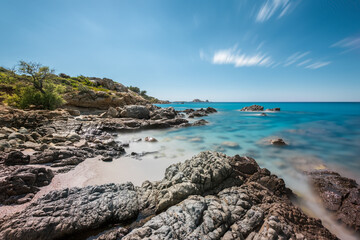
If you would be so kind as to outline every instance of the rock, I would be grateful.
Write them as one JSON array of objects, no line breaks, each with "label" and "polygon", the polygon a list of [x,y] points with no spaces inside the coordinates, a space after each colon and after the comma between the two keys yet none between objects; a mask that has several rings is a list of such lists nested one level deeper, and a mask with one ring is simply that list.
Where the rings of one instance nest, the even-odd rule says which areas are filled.
[{"label": "rock", "polygon": [[117,228],[115,228],[105,232],[105,233],[102,234],[97,238],[94,240],[119,240],[123,238],[128,232],[129,231],[125,228],[121,227]]},{"label": "rock", "polygon": [[21,127],[18,132],[22,134],[29,134],[29,132],[26,128],[22,127]]},{"label": "rock", "polygon": [[138,105],[132,105],[128,106],[125,106],[123,111],[120,113],[121,117],[128,118],[145,119],[149,119],[150,117],[150,113],[146,106]]},{"label": "rock", "polygon": [[223,154],[214,152],[203,152],[184,162],[171,165],[166,170],[163,180],[155,182],[145,181],[142,186],[136,188],[130,183],[120,185],[110,184],[52,191],[39,199],[20,213],[6,219],[0,219],[0,238],[7,239],[52,239],[69,237],[112,224],[125,224],[130,226],[131,231],[125,231],[120,228],[114,228],[100,235],[101,239],[111,239],[119,237],[123,239],[275,239],[295,239],[301,237],[309,239],[338,239],[322,226],[320,221],[307,216],[290,202],[291,191],[287,189],[283,180],[273,175],[266,169],[261,169],[253,159],[239,156],[229,157]]},{"label": "rock", "polygon": [[250,106],[244,107],[239,111],[263,111],[264,109],[264,107],[259,105],[252,105]]},{"label": "rock", "polygon": [[170,107],[166,108],[162,108],[156,109],[152,111],[151,110],[150,116],[152,120],[165,119],[174,119],[177,115],[177,113],[173,107]]},{"label": "rock", "polygon": [[205,111],[207,113],[215,113],[218,111],[216,109],[211,107],[207,107]]},{"label": "rock", "polygon": [[264,111],[280,111],[280,108],[273,108],[271,109],[267,109]]},{"label": "rock", "polygon": [[260,116],[267,116],[267,114],[265,113],[261,113]]},{"label": "rock", "polygon": [[113,160],[113,158],[111,157],[103,157],[101,160],[104,162],[112,162]]},{"label": "rock", "polygon": [[67,237],[72,234],[84,232],[86,230],[94,229],[103,226],[108,223],[124,221],[129,220],[137,216],[139,209],[136,192],[134,186],[130,183],[124,184],[109,184],[97,186],[90,186],[82,188],[75,188],[59,190],[50,192],[39,199],[21,213],[14,216],[13,220],[8,220],[0,224],[0,238],[9,240],[16,239],[54,239]]},{"label": "rock", "polygon": [[74,133],[71,134],[66,138],[72,142],[76,142],[80,140],[81,138],[78,134]]},{"label": "rock", "polygon": [[199,119],[201,120],[196,121],[191,124],[193,126],[202,126],[207,124],[209,122],[203,119]]},{"label": "rock", "polygon": [[351,228],[360,233],[360,189],[358,185],[354,180],[347,178],[343,177],[339,174],[335,172],[328,170],[316,170],[307,173],[314,187],[315,191],[320,197],[326,209],[327,209],[333,213],[338,221],[342,222]]},{"label": "rock", "polygon": [[230,148],[239,149],[240,147],[238,143],[229,141],[225,141],[221,143],[222,146]]},{"label": "rock", "polygon": [[111,79],[105,78],[98,78],[92,77],[88,79],[97,86],[100,86],[105,88],[109,90],[113,90],[119,92],[128,92],[128,89],[123,85],[119,83],[115,82]]},{"label": "rock", "polygon": [[273,139],[269,142],[273,145],[280,146],[284,146],[288,144],[282,139],[280,138],[278,139]]},{"label": "rock", "polygon": [[49,184],[54,175],[51,170],[42,167],[38,168],[23,166],[14,166],[4,169],[0,169],[0,175],[3,176],[0,181],[0,204],[20,204],[31,199],[35,195],[26,195],[29,193],[35,193],[39,191],[39,187],[45,186]]},{"label": "rock", "polygon": [[66,101],[66,105],[72,107],[77,107],[106,110],[110,107],[121,107],[126,105],[137,104],[145,104],[149,102],[137,94],[133,94],[129,92],[125,92],[109,93],[102,91],[94,91],[89,89],[88,91],[78,92],[72,92],[64,94],[63,96]]},{"label": "rock", "polygon": [[79,110],[73,109],[68,108],[68,109],[65,110],[72,116],[80,116],[81,114]]},{"label": "rock", "polygon": [[24,135],[20,133],[16,132],[12,132],[14,133],[11,133],[8,137],[9,140],[14,139],[19,139],[23,141],[26,139]]},{"label": "rock", "polygon": [[40,134],[36,132],[32,132],[30,135],[35,141],[39,140],[41,137],[41,135]]},{"label": "rock", "polygon": [[5,164],[8,165],[24,165],[29,164],[30,160],[30,156],[28,155],[24,155],[22,152],[18,151],[12,151],[6,156],[5,160]]},{"label": "rock", "polygon": [[158,140],[156,138],[150,137],[145,137],[145,141],[150,142],[157,142]]},{"label": "rock", "polygon": [[105,115],[106,117],[110,117],[114,118],[117,117],[119,113],[118,112],[115,108],[111,107],[110,106]]}]

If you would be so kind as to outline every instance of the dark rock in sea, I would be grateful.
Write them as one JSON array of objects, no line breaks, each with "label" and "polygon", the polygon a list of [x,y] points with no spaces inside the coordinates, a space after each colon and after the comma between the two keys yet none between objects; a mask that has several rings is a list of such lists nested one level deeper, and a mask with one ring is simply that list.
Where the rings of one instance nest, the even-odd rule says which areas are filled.
[{"label": "dark rock in sea", "polygon": [[273,139],[269,142],[273,145],[278,146],[284,146],[288,144],[282,139],[280,138],[278,139]]},{"label": "dark rock in sea", "polygon": [[244,107],[239,111],[263,111],[264,109],[264,107],[259,105],[252,105],[250,106]]},{"label": "dark rock in sea", "polygon": [[265,113],[261,113],[260,116],[267,116],[267,114]]},{"label": "dark rock in sea", "polygon": [[264,111],[280,111],[280,108],[273,108],[271,109],[267,109]]},{"label": "dark rock in sea", "polygon": [[202,126],[207,124],[209,122],[203,119],[201,119],[192,123],[192,126]]},{"label": "dark rock in sea", "polygon": [[174,119],[177,115],[177,113],[173,107],[169,107],[167,108],[159,108],[152,111],[151,110],[150,116],[152,120],[167,119]]},{"label": "dark rock in sea", "polygon": [[30,160],[30,156],[29,155],[25,155],[21,152],[19,151],[12,151],[5,157],[5,161],[4,161],[6,165],[24,165],[29,164]]},{"label": "dark rock in sea", "polygon": [[12,166],[4,168],[4,167],[0,165],[0,176],[3,176],[0,180],[0,203],[8,205],[9,204],[20,204],[30,200],[35,195],[29,195],[29,194],[38,192],[40,187],[48,185],[51,181],[54,175],[51,170],[43,167],[39,168],[24,166]]},{"label": "dark rock in sea", "polygon": [[309,176],[314,187],[315,191],[320,197],[326,209],[327,209],[334,213],[338,221],[342,222],[351,228],[360,233],[360,189],[358,184],[354,180],[347,178],[343,177],[339,174],[335,172],[328,170],[316,170],[308,173],[308,177]]},{"label": "dark rock in sea", "polygon": [[171,165],[166,170],[164,179],[157,182],[144,182],[141,187],[136,188],[130,183],[118,185],[111,184],[53,191],[42,197],[21,212],[7,218],[0,219],[0,238],[9,240],[16,239],[44,239],[65,238],[114,223],[122,223],[127,225],[141,216],[151,216],[132,226],[130,232],[120,229],[112,229],[100,235],[98,239],[107,239],[120,236],[124,239],[280,239],[338,239],[322,226],[320,221],[306,215],[290,202],[291,191],[287,189],[283,180],[272,174],[266,169],[261,169],[253,159],[239,156],[229,157],[223,154],[214,152],[203,152],[184,162]]},{"label": "dark rock in sea", "polygon": [[195,110],[193,109],[186,109],[180,112],[183,112],[187,114],[189,118],[199,117],[208,116],[208,114],[214,113],[218,111],[215,108],[209,107],[205,109],[203,108]]}]

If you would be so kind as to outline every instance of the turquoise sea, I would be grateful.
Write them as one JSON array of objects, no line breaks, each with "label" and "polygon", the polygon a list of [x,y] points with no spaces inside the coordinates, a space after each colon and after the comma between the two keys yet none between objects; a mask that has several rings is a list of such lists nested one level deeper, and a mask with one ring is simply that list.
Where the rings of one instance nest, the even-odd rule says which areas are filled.
[{"label": "turquoise sea", "polygon": [[[210,106],[216,108],[219,112],[204,118],[211,123],[206,126],[181,129],[169,132],[168,137],[181,135],[191,138],[197,137],[201,139],[195,145],[200,150],[221,150],[230,155],[236,154],[252,156],[262,165],[274,170],[285,169],[291,165],[307,164],[336,166],[354,176],[360,176],[360,103],[285,103],[253,102],[251,103],[204,103],[166,104],[158,106],[165,107],[171,106],[178,110],[183,110],[187,108],[204,108]],[[260,116],[260,113],[252,112],[240,112],[241,107],[257,104],[268,108],[281,107],[281,112],[266,112],[266,117]],[[263,140],[269,138],[280,137],[290,144],[289,146],[278,148],[266,145],[267,141]],[[220,144],[227,141],[239,143],[239,148],[230,148]],[[297,166],[305,168],[307,166]]]}]

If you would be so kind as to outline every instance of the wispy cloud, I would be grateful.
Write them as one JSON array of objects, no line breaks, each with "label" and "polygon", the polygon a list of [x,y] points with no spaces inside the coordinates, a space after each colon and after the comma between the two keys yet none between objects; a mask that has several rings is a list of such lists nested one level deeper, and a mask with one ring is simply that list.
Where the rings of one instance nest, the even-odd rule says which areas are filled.
[{"label": "wispy cloud", "polygon": [[240,51],[236,51],[236,49],[232,48],[233,49],[228,49],[216,51],[213,56],[212,61],[213,64],[232,64],[236,67],[262,66],[270,66],[272,63],[271,57],[268,56],[264,54],[258,53],[257,53],[253,55],[249,55],[242,53],[241,55]]},{"label": "wispy cloud", "polygon": [[327,62],[316,62],[305,67],[305,68],[312,69],[317,69],[328,65],[332,62],[329,61]]},{"label": "wispy cloud", "polygon": [[293,64],[309,54],[311,53],[308,50],[307,52],[301,53],[302,52],[297,52],[292,55],[289,57],[288,58],[285,63],[284,66],[288,66],[292,64]]},{"label": "wispy cloud", "polygon": [[277,18],[280,18],[286,14],[289,10],[291,6],[291,4],[290,0],[266,0],[266,1],[261,7],[256,17],[256,21],[259,22],[263,22],[268,20],[275,14],[279,14]]},{"label": "wispy cloud", "polygon": [[298,67],[299,65],[299,67],[309,63],[311,60],[312,59],[307,59],[297,64]]},{"label": "wispy cloud", "polygon": [[351,51],[353,50],[360,49],[360,36],[355,36],[357,37],[350,37],[343,39],[338,42],[337,42],[330,46],[332,47],[336,47],[343,48],[347,49],[347,51]]}]

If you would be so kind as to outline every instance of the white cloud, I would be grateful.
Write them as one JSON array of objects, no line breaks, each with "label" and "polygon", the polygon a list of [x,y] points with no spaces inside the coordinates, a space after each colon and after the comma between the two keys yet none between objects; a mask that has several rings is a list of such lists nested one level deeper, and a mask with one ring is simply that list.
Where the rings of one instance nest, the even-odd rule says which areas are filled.
[{"label": "white cloud", "polygon": [[306,56],[311,53],[308,50],[307,52],[301,53],[302,52],[297,52],[289,57],[288,58],[285,63],[284,66],[288,66],[296,62],[302,58]]},{"label": "white cloud", "polygon": [[297,66],[302,66],[309,63],[311,60],[312,59],[307,59],[297,64]]},{"label": "white cloud", "polygon": [[311,69],[317,69],[328,65],[332,62],[329,61],[327,62],[316,62],[307,66],[306,67],[306,68]]},{"label": "white cloud", "polygon": [[350,51],[353,50],[360,49],[360,36],[356,36],[358,37],[350,37],[343,39],[338,42],[330,46],[332,47],[336,47],[345,48]]},{"label": "white cloud", "polygon": [[290,8],[291,2],[290,4],[290,0],[266,0],[266,1],[261,7],[256,17],[256,21],[259,22],[263,22],[268,20],[276,13],[280,12],[280,15],[279,13],[278,18],[280,18],[286,14]]},{"label": "white cloud", "polygon": [[236,51],[233,47],[232,49],[220,50],[216,52],[215,53],[213,57],[212,62],[214,64],[232,64],[236,67],[262,66],[270,66],[273,62],[272,63],[271,57],[264,55],[266,54],[257,53],[253,55],[240,54],[240,52],[236,52]]}]

